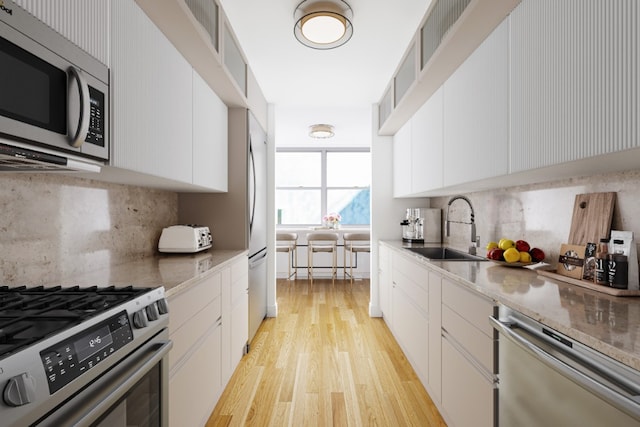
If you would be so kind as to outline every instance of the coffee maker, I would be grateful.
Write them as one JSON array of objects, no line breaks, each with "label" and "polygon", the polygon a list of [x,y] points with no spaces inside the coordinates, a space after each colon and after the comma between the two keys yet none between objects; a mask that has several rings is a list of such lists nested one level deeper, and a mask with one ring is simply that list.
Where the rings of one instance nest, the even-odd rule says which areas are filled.
[{"label": "coffee maker", "polygon": [[405,218],[400,224],[402,227],[402,241],[410,243],[441,243],[441,209],[419,208],[407,208]]}]

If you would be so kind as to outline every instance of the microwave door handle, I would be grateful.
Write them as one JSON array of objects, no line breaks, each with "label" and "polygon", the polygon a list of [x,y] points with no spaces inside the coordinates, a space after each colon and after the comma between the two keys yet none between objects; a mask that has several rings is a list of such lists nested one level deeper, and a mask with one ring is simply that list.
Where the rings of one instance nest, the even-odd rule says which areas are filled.
[{"label": "microwave door handle", "polygon": [[[89,87],[82,71],[73,66],[69,68],[69,104],[68,108],[69,122],[68,140],[70,145],[77,148],[82,145],[87,135],[89,126],[90,110]],[[72,116],[74,108],[72,108],[73,90],[72,80],[76,81],[78,89],[79,108],[77,120]]]}]

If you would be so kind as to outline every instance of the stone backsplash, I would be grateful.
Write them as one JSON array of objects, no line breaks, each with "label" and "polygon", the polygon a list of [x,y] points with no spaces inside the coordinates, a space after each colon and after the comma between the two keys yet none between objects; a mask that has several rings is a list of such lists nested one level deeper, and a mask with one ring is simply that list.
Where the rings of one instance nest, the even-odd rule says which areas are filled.
[{"label": "stone backsplash", "polygon": [[[469,198],[474,208],[477,233],[481,239],[481,247],[480,254],[485,255],[484,247],[489,240],[498,241],[501,237],[526,240],[532,244],[545,250],[548,262],[555,263],[558,258],[560,245],[568,239],[570,229],[575,196],[579,194],[601,192],[617,192],[612,229],[633,231],[637,245],[640,234],[640,171],[625,172],[570,179],[541,184],[505,188],[464,194]],[[452,245],[466,250],[470,244],[470,226],[463,224],[450,224],[450,238],[445,237],[443,223],[443,240]],[[469,208],[463,201],[456,201],[451,205],[450,213],[452,220],[469,221]],[[444,222],[449,196],[432,198],[430,206],[443,209],[442,217]]]},{"label": "stone backsplash", "polygon": [[0,269],[2,273],[0,285],[35,284],[53,284],[57,281],[102,268],[153,255],[157,252],[157,244],[162,228],[178,222],[177,193],[109,183],[76,177],[50,174],[0,174]]}]

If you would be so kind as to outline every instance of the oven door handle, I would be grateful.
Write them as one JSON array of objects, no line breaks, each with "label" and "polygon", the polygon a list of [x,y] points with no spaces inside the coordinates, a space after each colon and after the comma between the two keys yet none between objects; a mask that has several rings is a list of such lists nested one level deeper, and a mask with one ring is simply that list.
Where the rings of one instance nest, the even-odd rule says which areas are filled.
[{"label": "oven door handle", "polygon": [[[117,379],[108,372],[93,383],[83,392],[83,396],[92,396],[88,399],[85,397],[81,402],[70,401],[73,407],[67,411],[57,412],[43,420],[42,426],[72,425],[77,426],[89,426],[106,413],[140,380],[167,355],[173,344],[170,340],[148,342],[142,350],[143,354],[138,355],[135,361],[123,363],[125,367],[117,373]],[[115,370],[119,369],[116,364]]]},{"label": "oven door handle", "polygon": [[97,419],[120,400],[124,395],[156,365],[168,354],[173,345],[172,341],[164,341],[158,349],[148,349],[148,351],[153,351],[153,356],[149,358],[146,362],[135,371],[133,375],[129,376],[104,398],[99,405],[94,408],[78,421],[79,425],[87,425]]}]

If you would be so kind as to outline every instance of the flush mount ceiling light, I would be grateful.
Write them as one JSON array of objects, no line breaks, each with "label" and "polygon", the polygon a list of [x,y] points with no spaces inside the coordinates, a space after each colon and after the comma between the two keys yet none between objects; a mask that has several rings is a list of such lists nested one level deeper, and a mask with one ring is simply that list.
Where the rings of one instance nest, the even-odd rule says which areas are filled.
[{"label": "flush mount ceiling light", "polygon": [[330,138],[334,136],[334,128],[332,125],[324,124],[316,124],[309,127],[309,136],[313,138],[319,139],[323,139]]},{"label": "flush mount ceiling light", "polygon": [[352,24],[353,14],[351,7],[343,0],[303,0],[296,8],[294,15],[296,21],[294,29],[294,33],[297,39],[306,46],[322,50],[331,49],[344,45],[352,36],[353,32],[353,28]]}]

